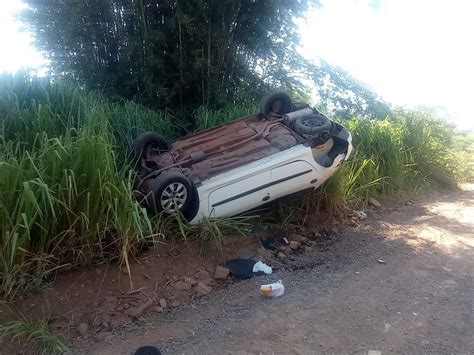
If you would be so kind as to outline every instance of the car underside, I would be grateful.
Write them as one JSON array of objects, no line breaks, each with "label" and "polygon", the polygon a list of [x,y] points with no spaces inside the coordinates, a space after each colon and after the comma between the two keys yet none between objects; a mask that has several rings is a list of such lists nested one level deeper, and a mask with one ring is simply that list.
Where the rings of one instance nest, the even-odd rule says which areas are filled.
[{"label": "car underside", "polygon": [[[296,166],[308,165],[304,170],[325,179],[330,176],[349,155],[352,147],[350,133],[342,126],[330,120],[320,112],[304,104],[293,105],[285,92],[279,90],[269,94],[262,102],[262,112],[226,123],[216,127],[189,135],[168,143],[158,134],[150,132],[138,137],[134,145],[138,170],[138,178],[135,188],[141,198],[153,213],[164,211],[169,212],[179,210],[190,220],[199,219],[206,215],[233,215],[255,207],[282,193],[268,193],[262,199],[258,198],[246,203],[244,196],[231,200],[225,211],[219,212],[215,203],[210,204],[210,197],[218,191],[230,186],[235,190],[251,191],[250,196],[263,192],[266,186],[281,185],[283,193],[291,194],[319,186],[322,179],[315,178],[318,182],[308,186],[304,183],[289,189],[272,177],[272,170],[275,176],[278,166],[285,166],[281,179],[293,176]],[[187,202],[194,200],[192,208]],[[238,180],[231,179],[238,176]]]}]

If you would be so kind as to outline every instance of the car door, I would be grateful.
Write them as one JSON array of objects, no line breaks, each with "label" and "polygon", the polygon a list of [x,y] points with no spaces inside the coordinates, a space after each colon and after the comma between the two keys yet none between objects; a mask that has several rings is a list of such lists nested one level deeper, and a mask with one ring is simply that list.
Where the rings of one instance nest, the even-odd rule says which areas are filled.
[{"label": "car door", "polygon": [[235,181],[227,185],[212,191],[209,195],[209,209],[214,217],[224,216],[229,216],[238,214],[247,211],[264,203],[269,199],[270,191],[272,184],[271,171],[267,170]]},{"label": "car door", "polygon": [[315,170],[307,161],[299,160],[276,167],[271,170],[271,175],[272,185],[269,191],[270,196],[272,200],[278,199],[303,190],[313,187],[316,182],[315,179]]}]

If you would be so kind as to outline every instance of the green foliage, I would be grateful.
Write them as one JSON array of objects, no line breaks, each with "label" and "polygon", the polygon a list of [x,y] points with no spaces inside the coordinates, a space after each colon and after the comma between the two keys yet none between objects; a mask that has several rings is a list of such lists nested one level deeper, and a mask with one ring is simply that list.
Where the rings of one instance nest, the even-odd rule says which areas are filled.
[{"label": "green foliage", "polygon": [[388,103],[384,101],[365,84],[352,77],[345,71],[340,68],[333,66],[323,60],[317,65],[308,65],[307,71],[317,87],[317,92],[320,99],[320,104],[325,111],[332,112],[336,117],[347,119],[354,116],[359,117],[375,119],[383,119],[389,115],[391,111]]},{"label": "green foliage", "polygon": [[47,354],[61,354],[70,352],[69,347],[60,339],[56,336],[52,334],[49,328],[49,319],[43,319],[38,322],[33,322],[27,319],[23,316],[20,317],[22,318],[0,325],[0,334],[3,336],[8,336],[12,340],[19,339],[24,340],[31,345],[31,350],[36,353]]},{"label": "green foliage", "polygon": [[100,95],[84,91],[77,87],[61,84],[52,84],[35,79],[30,81],[19,78],[5,77],[0,82],[0,109],[3,113],[0,130],[0,293],[6,298],[13,298],[19,290],[39,284],[57,265],[74,266],[117,257],[128,263],[127,255],[145,243],[155,243],[152,225],[145,211],[132,198],[127,160],[128,146],[136,134],[145,128],[152,129],[171,135],[172,130],[166,116],[131,104],[110,103]]},{"label": "green foliage", "polygon": [[225,0],[166,0],[158,2],[150,0],[132,1],[128,0],[64,1],[26,0],[28,7],[23,16],[24,23],[35,35],[37,46],[50,61],[54,77],[67,77],[91,88],[137,101],[154,108],[169,108],[177,112],[179,117],[185,117],[201,105],[212,107],[222,107],[235,100],[260,96],[271,87],[286,82],[296,83],[289,69],[299,59],[293,55],[298,44],[298,36],[294,19],[303,15],[307,7],[306,0],[243,1]]},{"label": "green foliage", "polygon": [[238,118],[245,117],[258,112],[256,105],[246,104],[241,104],[239,105],[234,105],[228,106],[223,109],[215,110],[210,110],[202,106],[197,109],[195,114],[196,120],[196,130],[202,130],[210,128]]},{"label": "green foliage", "polygon": [[255,216],[248,216],[224,217],[217,218],[211,217],[204,217],[198,224],[191,224],[180,214],[171,214],[161,213],[158,218],[160,230],[167,230],[169,235],[180,236],[183,240],[193,239],[201,241],[203,247],[207,245],[210,249],[222,252],[225,235],[236,234],[244,236],[248,236],[251,232],[252,223]]},{"label": "green foliage", "polygon": [[196,128],[192,113],[201,106],[214,109],[224,108],[231,103],[247,102],[263,95],[272,88],[280,87],[298,96],[308,96],[302,81],[313,81],[324,109],[344,118],[354,115],[381,119],[389,113],[389,106],[372,91],[342,70],[322,60],[317,64],[309,63],[298,53],[299,37],[295,20],[304,17],[309,4],[316,4],[305,0],[240,1],[228,0],[166,0],[158,2],[151,0],[132,1],[128,0],[62,1],[24,0],[29,5],[23,16],[23,21],[35,36],[36,46],[50,62],[54,78],[65,78],[110,95],[134,100],[152,108],[172,110],[180,126],[188,131]]},{"label": "green foliage", "polygon": [[456,148],[456,143],[461,136],[454,128],[443,121],[435,118],[414,112],[405,111],[396,113],[392,119],[379,120],[353,119],[344,123],[353,136],[354,151],[349,161],[345,163],[339,171],[305,202],[313,208],[321,207],[334,214],[344,203],[365,204],[369,196],[389,193],[399,190],[415,191],[431,186],[446,188],[453,188],[466,174],[465,166],[461,162],[462,150]]},{"label": "green foliage", "polygon": [[[0,293],[4,299],[14,299],[20,292],[36,288],[56,270],[118,258],[129,268],[128,257],[142,246],[157,244],[162,237],[196,238],[215,249],[222,249],[223,236],[227,233],[248,234],[250,220],[243,218],[204,219],[200,225],[192,225],[171,215],[162,214],[151,220],[143,209],[132,197],[130,182],[132,178],[127,161],[130,144],[138,134],[146,130],[160,132],[169,138],[177,135],[171,114],[148,110],[130,102],[106,100],[103,95],[85,90],[78,86],[19,76],[2,76],[0,81]],[[353,119],[343,123],[352,131],[355,149],[352,158],[342,166],[341,170],[299,206],[307,210],[318,208],[335,211],[344,203],[363,204],[369,196],[401,189],[415,190],[431,184],[450,186],[472,175],[472,154],[460,155],[459,150],[472,147],[472,138],[467,135],[460,136],[452,127],[427,115],[410,112],[396,112],[393,117],[382,120]],[[198,129],[204,129],[256,111],[255,104],[240,104],[219,110],[197,109],[195,115]],[[459,159],[469,159],[471,165],[461,164]],[[287,223],[294,219],[294,215],[288,215]]]},{"label": "green foliage", "polygon": [[250,234],[252,224],[249,222],[253,217],[243,216],[238,217],[205,218],[196,225],[190,225],[189,233],[194,234],[201,242],[203,246],[208,245],[210,248],[221,252],[222,250],[225,235],[234,234],[238,234],[244,236],[246,236]]},{"label": "green foliage", "polygon": [[470,182],[474,181],[474,132],[461,132],[458,136],[454,143],[455,150],[459,156],[461,170],[460,175],[460,180],[463,182]]}]

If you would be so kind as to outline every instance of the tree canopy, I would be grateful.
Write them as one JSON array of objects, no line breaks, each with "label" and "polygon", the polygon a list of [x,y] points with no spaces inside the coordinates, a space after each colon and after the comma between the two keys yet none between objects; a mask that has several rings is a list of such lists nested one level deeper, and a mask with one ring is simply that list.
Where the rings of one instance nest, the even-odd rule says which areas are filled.
[{"label": "tree canopy", "polygon": [[[316,83],[324,103],[335,102],[336,111],[359,113],[354,107],[363,101],[369,111],[377,100],[375,95],[341,76],[331,65],[315,66],[305,61],[297,52],[299,38],[295,19],[303,17],[308,7],[308,0],[25,0],[28,6],[23,17],[25,23],[34,34],[37,48],[49,59],[53,76],[71,79],[111,95],[135,100],[152,108],[169,109],[184,115],[202,105],[219,108],[227,104],[258,97],[273,87],[283,87],[291,91],[301,90],[303,86],[295,73],[305,71]],[[348,97],[359,98],[351,101]]]}]

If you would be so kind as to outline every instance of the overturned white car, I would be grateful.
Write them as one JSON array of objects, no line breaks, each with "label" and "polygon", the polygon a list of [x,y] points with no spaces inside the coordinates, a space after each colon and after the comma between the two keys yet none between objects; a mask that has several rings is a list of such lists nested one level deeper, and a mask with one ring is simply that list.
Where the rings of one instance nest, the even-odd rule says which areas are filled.
[{"label": "overturned white car", "polygon": [[135,187],[137,195],[152,213],[180,211],[192,224],[206,216],[217,217],[235,215],[258,208],[278,200],[292,198],[314,190],[336,172],[343,162],[349,158],[352,149],[351,135],[346,128],[332,121],[320,112],[304,104],[292,104],[289,94],[278,89],[266,95],[261,102],[261,113],[235,120],[219,126],[184,137],[168,143],[158,133],[149,132],[141,135],[133,142],[138,174],[138,179]]}]

